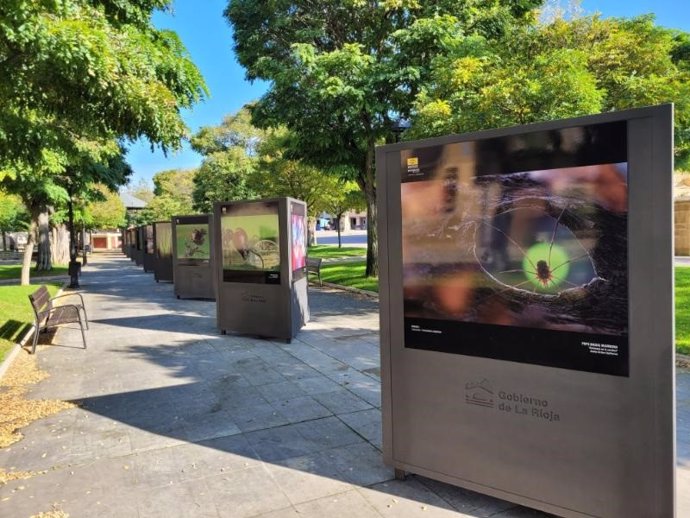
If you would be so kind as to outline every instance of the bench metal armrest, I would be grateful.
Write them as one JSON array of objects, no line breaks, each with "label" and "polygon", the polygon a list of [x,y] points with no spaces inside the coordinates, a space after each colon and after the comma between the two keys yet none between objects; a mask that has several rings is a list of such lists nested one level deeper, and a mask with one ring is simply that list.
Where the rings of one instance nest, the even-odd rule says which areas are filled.
[{"label": "bench metal armrest", "polygon": [[60,298],[77,296],[80,298],[81,302],[81,306],[84,307],[84,302],[82,294],[78,293],[65,293],[67,294],[63,294],[55,296],[50,299],[52,301]]}]

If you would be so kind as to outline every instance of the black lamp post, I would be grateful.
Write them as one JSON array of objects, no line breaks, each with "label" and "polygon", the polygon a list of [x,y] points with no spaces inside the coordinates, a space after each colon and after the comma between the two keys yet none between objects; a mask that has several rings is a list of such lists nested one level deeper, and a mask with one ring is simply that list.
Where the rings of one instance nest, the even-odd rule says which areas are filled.
[{"label": "black lamp post", "polygon": [[402,133],[408,129],[411,125],[409,121],[404,118],[400,117],[392,122],[391,130],[395,136],[395,141],[396,143],[400,142],[400,137]]},{"label": "black lamp post", "polygon": [[79,288],[79,276],[81,264],[77,260],[77,249],[75,232],[74,217],[72,194],[73,193],[69,192],[68,214],[70,235],[69,238],[70,260],[68,268],[68,272],[70,276],[70,281],[69,288]]}]

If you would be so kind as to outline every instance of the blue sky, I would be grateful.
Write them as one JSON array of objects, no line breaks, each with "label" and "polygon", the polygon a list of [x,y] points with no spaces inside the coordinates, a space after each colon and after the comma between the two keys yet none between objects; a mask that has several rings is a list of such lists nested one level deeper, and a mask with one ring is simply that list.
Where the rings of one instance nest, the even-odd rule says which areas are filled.
[{"label": "blue sky", "polygon": [[[157,27],[176,30],[205,78],[211,94],[209,98],[183,113],[184,119],[193,132],[203,126],[219,124],[225,115],[236,111],[249,101],[259,98],[267,89],[267,84],[262,82],[250,83],[244,79],[244,70],[236,61],[232,48],[232,30],[222,15],[228,0],[174,0],[172,13],[158,13],[153,17]],[[690,3],[685,0],[582,0],[582,7],[586,13],[599,12],[606,16],[624,16],[628,17],[652,12],[656,14],[658,23],[665,26],[690,31]],[[197,167],[203,159],[186,145],[182,151],[166,156],[158,150],[152,153],[149,144],[145,142],[136,142],[129,147],[128,160],[134,169],[133,184],[142,179],[149,181],[156,172],[168,169]]]}]

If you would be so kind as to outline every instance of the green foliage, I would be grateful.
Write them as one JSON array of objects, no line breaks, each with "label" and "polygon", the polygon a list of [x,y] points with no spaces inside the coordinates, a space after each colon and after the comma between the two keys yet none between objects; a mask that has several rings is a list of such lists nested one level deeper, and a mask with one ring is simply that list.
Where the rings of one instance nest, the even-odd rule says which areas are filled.
[{"label": "green foliage", "polygon": [[425,137],[562,118],[669,102],[676,102],[676,151],[679,168],[687,165],[690,155],[690,70],[687,66],[690,46],[688,35],[656,26],[651,15],[630,19],[603,19],[593,16],[566,20],[559,18],[548,24],[516,28],[500,40],[476,39],[457,46],[452,52],[435,58],[432,67],[432,81],[417,94],[412,129],[406,134],[407,138]]},{"label": "green foliage", "polygon": [[360,0],[257,2],[253,0],[231,0],[224,14],[232,22],[236,53],[249,78],[271,81],[271,88],[252,109],[253,122],[263,128],[286,126],[293,134],[292,156],[308,160],[317,167],[337,167],[346,179],[356,180],[366,195],[369,208],[369,247],[367,274],[377,274],[374,147],[378,143],[393,139],[392,123],[398,116],[409,117],[415,96],[428,78],[433,56],[445,54],[456,45],[457,38],[472,35],[495,37],[504,33],[514,24],[530,20],[531,12],[542,0],[470,0],[424,2],[417,0],[392,0],[380,2],[364,2]]},{"label": "green foliage", "polygon": [[140,178],[136,184],[129,184],[125,190],[125,192],[134,197],[147,203],[151,202],[155,195],[153,190],[147,180]]},{"label": "green foliage", "polygon": [[0,190],[0,231],[5,232],[11,231],[24,230],[28,223],[28,215],[19,197],[15,195],[10,195]]},{"label": "green foliage", "polygon": [[153,194],[145,209],[141,210],[137,216],[137,222],[142,223],[170,220],[172,216],[192,213],[191,207],[193,203],[194,179],[197,170],[169,170],[156,173],[153,178],[154,187]]},{"label": "green foliage", "polygon": [[219,201],[225,201],[251,199],[256,197],[256,193],[248,183],[248,179],[255,169],[255,160],[248,156],[241,147],[233,147],[226,151],[216,152],[207,156],[194,177],[193,206],[195,210],[202,212],[211,212],[213,208],[213,203]]},{"label": "green foliage", "polygon": [[88,228],[95,229],[115,229],[125,226],[125,221],[126,209],[117,192],[114,192],[101,185],[95,187],[102,195],[102,199],[89,202],[84,211],[84,219]]},{"label": "green foliage", "polygon": [[53,170],[60,170],[80,148],[78,139],[85,137],[92,142],[115,136],[133,139],[144,137],[166,149],[177,148],[186,131],[178,109],[190,106],[204,95],[206,86],[175,32],[156,30],[150,21],[154,9],[167,7],[169,0],[103,0],[96,2],[81,0],[41,1],[7,0],[0,3],[0,143],[0,168],[20,168],[28,165]]}]

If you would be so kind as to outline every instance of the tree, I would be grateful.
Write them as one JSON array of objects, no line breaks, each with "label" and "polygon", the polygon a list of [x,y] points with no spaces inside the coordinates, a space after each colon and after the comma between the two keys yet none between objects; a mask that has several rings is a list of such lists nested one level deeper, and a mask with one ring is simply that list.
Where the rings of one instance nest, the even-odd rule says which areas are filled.
[{"label": "tree", "polygon": [[193,203],[194,179],[197,169],[187,170],[176,169],[158,172],[153,177],[154,189],[152,198],[144,209],[139,212],[138,219],[141,223],[148,223],[156,221],[169,220],[175,215],[188,214]]},{"label": "tree", "polygon": [[255,198],[257,193],[248,185],[248,177],[255,171],[255,160],[248,156],[242,148],[234,147],[227,151],[214,153],[206,157],[194,178],[193,205],[194,209],[203,212],[212,212],[214,202],[250,199]]},{"label": "tree", "polygon": [[0,190],[0,231],[2,235],[2,249],[7,250],[8,246],[6,233],[25,228],[28,223],[26,211],[19,197],[15,195],[8,194]]},{"label": "tree", "polygon": [[413,100],[427,79],[433,56],[446,53],[458,42],[478,34],[491,38],[500,36],[513,24],[527,20],[542,0],[477,0],[420,2],[416,0],[362,2],[358,0],[256,2],[252,0],[231,0],[224,14],[232,24],[236,55],[250,78],[270,81],[271,87],[252,110],[253,122],[261,128],[285,126],[295,134],[294,154],[319,166],[341,167],[347,178],[355,180],[366,195],[368,214],[367,276],[378,273],[377,253],[378,249],[374,150],[378,143],[393,140],[392,123],[396,118],[409,116]]},{"label": "tree", "polygon": [[131,184],[126,187],[125,191],[132,196],[147,203],[151,202],[155,195],[154,191],[151,187],[150,183],[144,178],[140,178],[136,184]]},{"label": "tree", "polygon": [[99,184],[94,187],[102,194],[102,200],[93,200],[88,203],[84,211],[84,221],[87,228],[92,229],[115,229],[125,226],[125,221],[126,209],[117,192],[113,192],[104,185]]},{"label": "tree", "polygon": [[193,204],[195,209],[204,212],[211,212],[214,202],[256,198],[257,193],[249,183],[249,177],[255,172],[257,160],[256,153],[257,147],[266,133],[252,125],[248,107],[244,107],[236,113],[227,116],[219,126],[204,127],[191,138],[191,145],[194,150],[206,157],[194,177]]},{"label": "tree", "polygon": [[[132,140],[143,137],[166,150],[177,148],[187,131],[180,115],[180,108],[189,107],[207,92],[200,74],[174,32],[156,30],[151,23],[152,10],[167,7],[169,0],[64,0],[60,2],[27,2],[20,0],[9,0],[0,4],[0,181],[6,190],[21,195],[32,217],[32,231],[37,227],[39,214],[46,214],[50,204],[80,194],[74,190],[70,196],[55,175],[65,174],[75,179],[83,164],[104,166],[121,152],[112,145],[113,139]],[[23,266],[22,283],[28,282],[28,267],[34,243],[31,231]],[[41,229],[46,227],[47,219],[42,217]],[[88,183],[75,182],[82,187]]]},{"label": "tree", "polygon": [[132,140],[143,137],[167,150],[177,148],[186,128],[179,114],[180,107],[189,107],[206,93],[200,73],[188,57],[186,50],[174,31],[155,30],[150,18],[154,9],[164,9],[170,4],[169,0],[65,0],[58,2],[26,2],[22,0],[7,0],[0,3],[0,147],[0,160],[3,165],[36,164],[57,168],[80,144],[73,136],[121,136]]},{"label": "tree", "polygon": [[656,26],[651,15],[630,19],[602,19],[597,16],[568,19],[557,18],[550,24],[539,24],[514,30],[502,41],[479,40],[475,45],[458,47],[452,54],[435,58],[432,69],[432,82],[418,94],[408,137],[425,137],[542,121],[669,102],[676,102],[676,162],[681,166],[688,163],[690,152],[690,75],[686,35]]},{"label": "tree", "polygon": [[336,189],[334,189],[330,195],[324,202],[325,211],[335,216],[338,239],[338,247],[342,247],[341,238],[341,220],[343,216],[347,211],[352,210],[360,211],[366,209],[366,201],[360,188],[354,181],[347,181],[345,182],[340,182]]},{"label": "tree", "polygon": [[320,213],[327,209],[328,201],[337,197],[342,190],[342,182],[338,177],[303,161],[286,158],[285,153],[287,144],[292,136],[284,127],[277,130],[267,133],[257,149],[259,156],[257,166],[250,179],[250,185],[261,197],[280,197],[287,196],[302,200],[307,204],[308,216],[308,242],[310,246],[316,243],[315,237],[316,221]]}]

